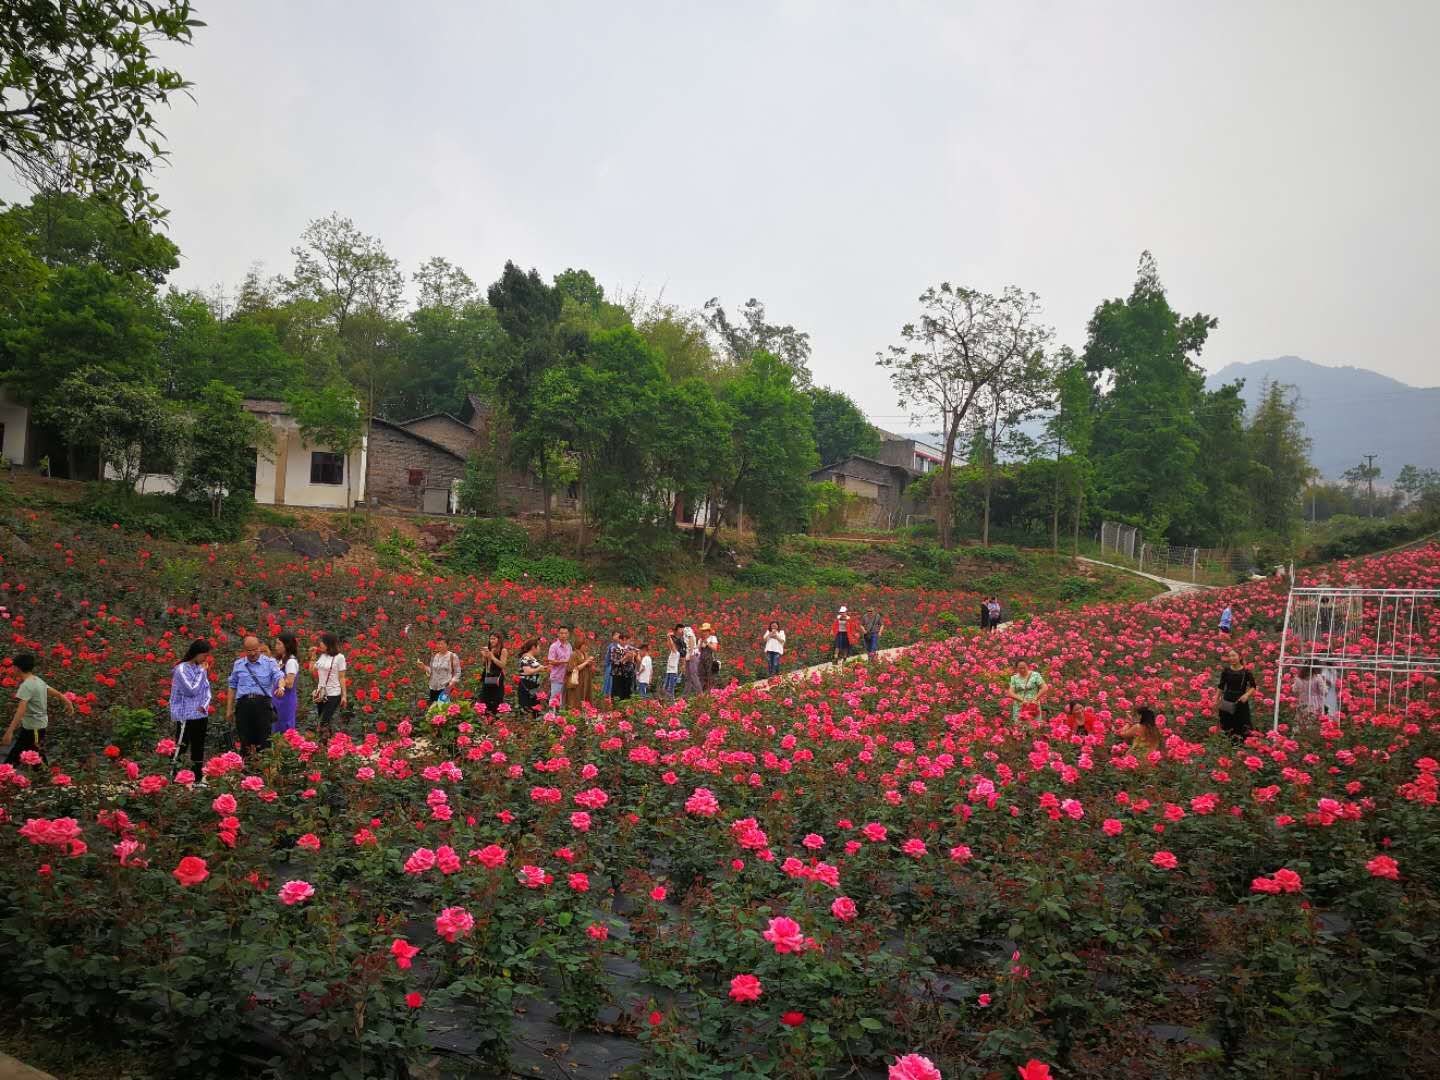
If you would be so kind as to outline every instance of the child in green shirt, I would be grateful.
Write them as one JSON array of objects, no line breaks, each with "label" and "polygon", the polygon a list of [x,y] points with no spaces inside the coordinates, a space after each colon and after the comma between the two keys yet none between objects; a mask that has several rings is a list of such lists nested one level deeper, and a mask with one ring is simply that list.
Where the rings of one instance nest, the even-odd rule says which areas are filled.
[{"label": "child in green shirt", "polygon": [[74,712],[74,703],[62,693],[47,685],[34,671],[36,659],[32,653],[20,653],[12,659],[13,666],[24,676],[15,693],[17,706],[3,742],[12,744],[4,763],[14,766],[21,763],[21,754],[32,749],[44,760],[43,733],[48,727],[48,702],[51,695],[59,699],[70,714]]}]

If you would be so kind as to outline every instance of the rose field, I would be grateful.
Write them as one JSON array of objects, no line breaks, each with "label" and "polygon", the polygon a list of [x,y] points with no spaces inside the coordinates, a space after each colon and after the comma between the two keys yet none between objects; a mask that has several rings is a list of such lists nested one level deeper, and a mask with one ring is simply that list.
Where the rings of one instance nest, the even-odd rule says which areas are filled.
[{"label": "rose field", "polygon": [[[0,768],[0,956],[5,1002],[34,1038],[85,1042],[161,1076],[387,1077],[500,1076],[983,1078],[1440,1075],[1432,1025],[1440,1002],[1440,685],[1416,674],[1407,709],[1389,708],[1367,676],[1350,676],[1338,719],[1301,720],[1286,675],[1278,734],[1268,732],[1286,587],[1271,581],[1131,603],[1029,611],[1000,634],[970,630],[976,593],[909,590],[703,595],[556,589],[366,572],[336,562],[269,563],[210,552],[163,558],[118,533],[109,541],[32,543],[0,564],[8,653],[29,648],[50,684],[76,695],[77,717],[52,707],[50,762]],[[416,661],[438,628],[464,651],[493,626],[514,642],[570,620],[599,635],[620,624],[655,645],[680,617],[715,623],[734,683],[689,703],[628,702],[618,711],[489,715],[469,696],[425,711]],[[247,763],[212,740],[203,786],[184,770],[173,780],[162,708],[171,667],[192,637],[209,637],[224,671],[245,633],[338,631],[350,662],[355,710],[333,734],[302,726]],[[760,688],[746,681],[764,621],[782,619],[793,643],[787,667],[823,659],[833,605],[876,600],[891,618],[885,645],[917,642],[899,658]],[[1301,572],[1316,583],[1440,587],[1440,545]],[[1259,682],[1255,734],[1241,747],[1217,733],[1211,705],[1222,647],[1234,643]],[[1054,694],[1012,723],[1003,683],[1022,656],[1038,664]],[[1136,702],[1161,714],[1162,750],[1136,755],[1118,730]],[[1432,610],[1410,632],[1425,649],[1440,650],[1440,616]],[[1087,728],[1071,731],[1058,706],[1073,696],[1090,710]],[[1214,631],[1227,602],[1236,614],[1233,640]]]}]

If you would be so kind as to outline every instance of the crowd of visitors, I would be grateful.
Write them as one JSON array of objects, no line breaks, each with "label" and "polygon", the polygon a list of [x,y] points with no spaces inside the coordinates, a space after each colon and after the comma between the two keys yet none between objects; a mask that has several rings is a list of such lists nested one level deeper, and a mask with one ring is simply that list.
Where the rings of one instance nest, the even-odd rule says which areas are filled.
[{"label": "crowd of visitors", "polygon": [[[655,662],[649,643],[633,641],[630,631],[616,628],[601,647],[594,634],[577,627],[560,627],[547,648],[538,637],[521,642],[513,657],[502,633],[490,632],[479,652],[478,699],[487,713],[500,713],[513,686],[516,708],[525,714],[548,708],[577,709],[594,700],[594,677],[599,670],[601,703],[605,706],[655,694],[667,702],[708,692],[721,683],[721,643],[711,623],[677,622],[665,635],[663,680],[655,686]],[[282,632],[269,643],[249,634],[225,678],[224,720],[241,752],[248,754],[297,725],[302,664],[296,635]],[[197,638],[172,670],[168,710],[174,726],[172,765],[177,771],[186,755],[197,773],[203,765],[212,709],[212,645]],[[9,745],[6,762],[14,766],[27,751],[43,756],[51,697],[73,712],[74,702],[38,677],[35,656],[22,652],[12,662],[24,677],[15,692],[16,708],[1,745]],[[317,634],[303,669],[311,679],[308,691],[318,729],[328,732],[349,701],[346,657],[334,632]],[[1239,650],[1227,645],[1215,688],[1213,708],[1219,729],[1239,743],[1253,730],[1251,703],[1258,689],[1254,673],[1242,665]],[[859,620],[842,604],[832,623],[832,657],[842,664],[861,646],[872,661],[879,650],[886,618],[871,604]],[[426,677],[429,703],[445,703],[461,689],[465,666],[444,633],[430,642],[430,655],[414,661]],[[1052,691],[1042,672],[1026,658],[1020,658],[1005,685],[1013,723],[1040,714]],[[1331,668],[1305,668],[1298,675],[1294,688],[1301,713],[1317,718],[1339,712],[1339,680]],[[1115,731],[1138,751],[1158,750],[1163,745],[1163,719],[1150,704],[1136,705],[1131,722]],[[757,639],[769,678],[780,675],[788,637],[779,620],[771,620]],[[1075,733],[1103,734],[1099,715],[1072,698],[1057,720]],[[991,596],[981,606],[981,630],[992,631],[1003,621],[999,601]],[[1227,604],[1217,626],[1226,641],[1234,636],[1234,611]]]}]

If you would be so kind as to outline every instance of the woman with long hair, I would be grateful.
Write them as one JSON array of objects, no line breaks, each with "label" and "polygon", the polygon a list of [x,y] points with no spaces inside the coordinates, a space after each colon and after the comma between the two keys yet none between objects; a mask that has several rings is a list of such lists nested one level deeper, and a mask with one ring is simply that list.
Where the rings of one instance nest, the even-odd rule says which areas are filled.
[{"label": "woman with long hair", "polygon": [[1138,757],[1147,761],[1149,753],[1161,749],[1161,735],[1157,725],[1157,715],[1154,710],[1146,706],[1137,706],[1134,711],[1136,721],[1121,730],[1119,734],[1128,741]]},{"label": "woman with long hair", "polygon": [[188,746],[194,773],[199,777],[203,770],[211,691],[210,675],[211,647],[207,640],[197,639],[191,642],[182,660],[173,667],[169,711],[175,726],[175,750],[172,759],[172,772],[176,767],[183,752]]},{"label": "woman with long hair", "polygon": [[573,633],[573,649],[568,662],[563,704],[566,709],[578,709],[583,702],[588,702],[591,697],[595,665],[595,657],[590,653],[585,631],[576,628]]},{"label": "woman with long hair", "polygon": [[272,733],[277,734],[296,728],[298,708],[298,695],[297,684],[299,672],[298,644],[295,635],[281,632],[275,639],[272,649],[273,656],[281,667],[283,694],[275,700],[275,718],[272,724]]},{"label": "woman with long hair", "polygon": [[325,632],[320,635],[320,645],[312,650],[312,670],[316,683],[312,697],[317,709],[317,720],[322,729],[330,729],[337,713],[344,708],[348,698],[348,682],[346,658],[340,648],[338,637],[333,632]]},{"label": "woman with long hair", "polygon": [[481,650],[482,672],[481,699],[487,712],[492,715],[496,713],[505,696],[506,667],[508,656],[501,634],[492,632],[488,637],[485,647]]}]

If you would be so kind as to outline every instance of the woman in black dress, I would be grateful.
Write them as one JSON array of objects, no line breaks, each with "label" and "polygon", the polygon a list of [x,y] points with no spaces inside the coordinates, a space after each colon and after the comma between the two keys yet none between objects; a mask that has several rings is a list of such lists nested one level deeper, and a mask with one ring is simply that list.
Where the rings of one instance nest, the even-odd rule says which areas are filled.
[{"label": "woman in black dress", "polygon": [[481,699],[488,713],[495,714],[504,699],[506,674],[505,669],[508,657],[501,634],[491,632],[485,647],[481,650],[482,674]]},{"label": "woman in black dress", "polygon": [[1243,741],[1252,731],[1252,723],[1250,702],[1258,690],[1253,674],[1249,669],[1241,668],[1238,651],[1231,649],[1225,655],[1225,667],[1222,671],[1217,686],[1216,709],[1221,729],[1237,742]]}]

